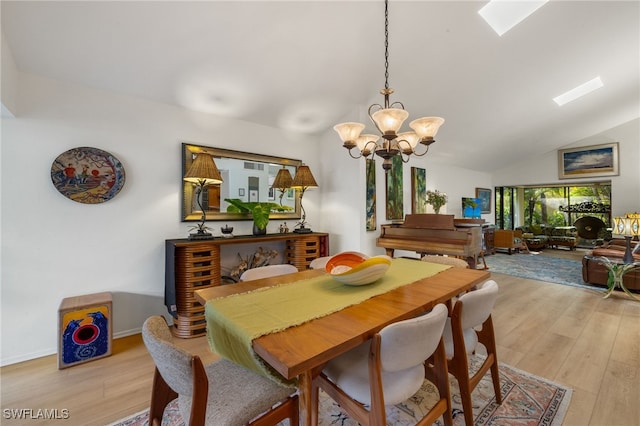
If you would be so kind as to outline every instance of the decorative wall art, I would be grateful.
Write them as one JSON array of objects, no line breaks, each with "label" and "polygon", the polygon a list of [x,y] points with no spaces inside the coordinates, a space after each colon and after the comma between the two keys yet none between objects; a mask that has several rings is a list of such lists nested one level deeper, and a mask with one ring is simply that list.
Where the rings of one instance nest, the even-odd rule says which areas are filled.
[{"label": "decorative wall art", "polygon": [[412,186],[411,190],[412,198],[412,214],[426,213],[426,170],[421,168],[411,167],[411,182]]},{"label": "decorative wall art", "polygon": [[619,175],[619,164],[618,143],[613,143],[558,150],[558,166],[560,179],[602,177]]},{"label": "decorative wall art", "polygon": [[491,189],[481,188],[476,188],[476,198],[480,200],[481,213],[486,214],[491,213],[491,201],[492,193]]},{"label": "decorative wall art", "polygon": [[366,231],[374,231],[377,229],[376,208],[376,186],[375,163],[375,159],[367,159],[366,162]]},{"label": "decorative wall art", "polygon": [[403,220],[403,164],[401,155],[397,155],[392,158],[392,166],[390,170],[386,172],[386,220]]},{"label": "decorative wall art", "polygon": [[463,218],[481,218],[481,199],[479,198],[462,197]]},{"label": "decorative wall art", "polygon": [[51,178],[54,186],[64,196],[76,202],[87,204],[94,204],[106,202],[116,196],[125,184],[125,171],[121,161],[108,152],[93,147],[77,147],[69,150],[59,155],[54,161],[51,167]]}]

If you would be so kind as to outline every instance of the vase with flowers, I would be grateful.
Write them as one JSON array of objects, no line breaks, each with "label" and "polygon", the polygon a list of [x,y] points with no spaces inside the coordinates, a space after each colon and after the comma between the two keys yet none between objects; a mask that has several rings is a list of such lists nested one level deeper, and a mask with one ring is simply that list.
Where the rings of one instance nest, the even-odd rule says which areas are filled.
[{"label": "vase with flowers", "polygon": [[426,193],[426,203],[432,206],[435,214],[439,214],[440,208],[447,203],[447,194],[436,190],[433,191],[429,190]]}]

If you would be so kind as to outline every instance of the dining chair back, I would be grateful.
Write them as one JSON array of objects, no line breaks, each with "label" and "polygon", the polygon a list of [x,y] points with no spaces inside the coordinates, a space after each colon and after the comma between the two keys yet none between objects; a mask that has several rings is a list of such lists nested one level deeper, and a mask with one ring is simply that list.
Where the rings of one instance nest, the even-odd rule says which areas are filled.
[{"label": "dining chair back", "polygon": [[186,425],[218,425],[222,426],[255,425],[259,426],[274,425],[289,417],[291,424],[298,424],[298,401],[293,389],[284,387],[245,368],[223,359],[204,366],[200,358],[176,346],[168,325],[163,316],[151,316],[144,322],[142,330],[143,341],[156,366],[153,381],[149,417],[151,425],[160,425],[167,405],[177,398],[180,412]]},{"label": "dining chair back", "polygon": [[276,276],[288,274],[298,272],[298,269],[294,265],[288,264],[278,264],[274,265],[270,265],[248,269],[249,270],[244,271],[240,277],[240,281],[247,281]]},{"label": "dining chair back", "polygon": [[460,267],[464,268],[468,268],[469,266],[467,262],[461,259],[453,257],[446,256],[432,255],[426,255],[421,258],[422,261],[434,263]]},{"label": "dining chair back", "polygon": [[[438,304],[427,314],[414,318],[390,324],[374,335],[372,339],[331,360],[314,380],[314,389],[321,388],[356,421],[363,425],[386,425],[386,415],[385,406],[401,403],[416,394],[423,384],[426,377],[438,388],[439,399],[431,409],[417,424],[422,425],[431,424],[442,415],[446,425],[452,425],[450,396],[442,334],[447,315],[446,305]],[[313,403],[317,411],[317,398]]]},{"label": "dining chair back", "polygon": [[311,269],[325,269],[326,264],[328,261],[332,256],[325,256],[314,259],[310,262],[309,267]]},{"label": "dining chair back", "polygon": [[[476,290],[462,294],[454,304],[451,316],[446,323],[443,336],[447,355],[449,372],[458,380],[463,408],[463,412],[466,426],[474,426],[471,394],[487,371],[490,370],[497,403],[502,404],[499,380],[499,372],[494,331],[491,314],[497,298],[499,288],[495,280],[489,280]],[[486,350],[487,354],[480,368],[472,375],[469,368],[468,356],[475,353],[478,344],[482,344]]]}]

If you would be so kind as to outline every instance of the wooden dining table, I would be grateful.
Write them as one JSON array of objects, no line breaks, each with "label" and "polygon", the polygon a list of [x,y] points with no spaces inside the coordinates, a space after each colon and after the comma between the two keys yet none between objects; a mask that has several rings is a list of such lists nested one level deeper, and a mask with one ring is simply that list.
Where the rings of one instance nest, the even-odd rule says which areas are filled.
[{"label": "wooden dining table", "polygon": [[[377,332],[387,325],[425,313],[438,303],[446,303],[459,294],[490,278],[489,271],[452,267],[429,277],[417,279],[411,283],[316,319],[253,339],[251,346],[255,353],[286,379],[297,379],[300,409],[300,425],[317,425],[317,413],[312,412],[312,398],[317,396],[312,394],[312,381],[328,361],[368,340]],[[290,283],[326,274],[324,270],[307,270],[296,273],[194,291],[199,303],[205,304],[209,300],[252,291],[261,288]]]}]

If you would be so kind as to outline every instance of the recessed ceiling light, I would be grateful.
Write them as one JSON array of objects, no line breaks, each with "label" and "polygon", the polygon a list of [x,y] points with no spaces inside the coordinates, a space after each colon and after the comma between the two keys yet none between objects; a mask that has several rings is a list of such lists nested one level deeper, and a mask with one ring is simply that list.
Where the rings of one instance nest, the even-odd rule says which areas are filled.
[{"label": "recessed ceiling light", "polygon": [[599,88],[603,87],[603,84],[599,76],[575,88],[570,90],[565,93],[552,99],[560,106],[565,104],[583,96]]},{"label": "recessed ceiling light", "polygon": [[491,0],[482,8],[478,12],[499,36],[501,36],[545,4],[549,0],[514,1],[512,0]]}]

